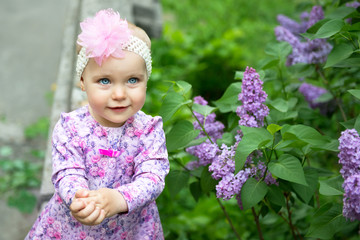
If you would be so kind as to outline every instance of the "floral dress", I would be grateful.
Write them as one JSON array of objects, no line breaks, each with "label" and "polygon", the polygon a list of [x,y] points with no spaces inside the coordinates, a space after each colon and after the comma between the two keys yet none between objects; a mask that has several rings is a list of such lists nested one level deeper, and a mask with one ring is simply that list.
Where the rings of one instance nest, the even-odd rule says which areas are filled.
[{"label": "floral dress", "polygon": [[[55,193],[39,216],[25,239],[67,239],[71,240],[84,239],[88,240],[115,239],[164,239],[158,211],[155,200],[163,190],[165,177],[169,171],[169,165],[164,132],[162,128],[162,121],[160,117],[151,117],[140,111],[126,121],[124,125],[118,128],[110,128],[101,126],[89,113],[88,105],[69,113],[63,113],[54,129],[52,142],[53,168],[52,181],[55,187]],[[82,189],[96,190],[100,188],[108,188],[117,189],[124,197],[128,205],[128,212],[107,218],[101,224],[94,226],[83,225],[72,216],[69,207],[77,190]]]}]

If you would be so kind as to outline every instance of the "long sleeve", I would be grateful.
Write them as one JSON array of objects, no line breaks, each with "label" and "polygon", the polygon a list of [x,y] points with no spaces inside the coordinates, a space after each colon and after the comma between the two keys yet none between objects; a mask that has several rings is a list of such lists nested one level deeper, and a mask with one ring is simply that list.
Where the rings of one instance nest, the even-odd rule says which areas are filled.
[{"label": "long sleeve", "polygon": [[73,128],[67,125],[66,118],[62,115],[54,129],[52,141],[53,146],[52,151],[53,171],[52,180],[56,192],[65,203],[67,207],[69,207],[77,190],[82,189],[88,189],[88,183],[86,178],[84,161],[83,159],[81,138],[79,138]]},{"label": "long sleeve", "polygon": [[163,126],[162,121],[160,117],[150,119],[148,125],[142,133],[140,139],[140,152],[133,158],[134,166],[134,174],[131,183],[116,188],[121,192],[128,204],[129,213],[155,200],[163,190],[165,185],[165,177],[169,171],[168,153],[167,155],[165,136],[162,126]]}]

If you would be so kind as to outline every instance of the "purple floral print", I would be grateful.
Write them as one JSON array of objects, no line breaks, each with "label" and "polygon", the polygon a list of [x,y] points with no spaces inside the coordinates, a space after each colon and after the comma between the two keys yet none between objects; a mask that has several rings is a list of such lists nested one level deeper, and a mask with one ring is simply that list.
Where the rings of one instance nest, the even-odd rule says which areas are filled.
[{"label": "purple floral print", "polygon": [[[88,110],[88,105],[70,113],[63,113],[54,129],[52,141],[53,149],[53,170],[52,181],[55,187],[55,193],[43,210],[25,239],[84,239],[89,240],[94,239],[98,240],[105,239],[164,239],[158,211],[155,200],[163,190],[165,183],[165,177],[169,171],[169,164],[161,118],[149,116],[140,111],[128,120],[122,127],[116,128],[103,127],[93,119]],[[94,226],[87,226],[80,223],[72,216],[69,207],[76,192],[80,189],[96,190],[104,187],[118,190],[124,197],[128,205],[128,212],[105,219],[101,224]],[[100,149],[116,151],[114,155],[100,154]]]}]

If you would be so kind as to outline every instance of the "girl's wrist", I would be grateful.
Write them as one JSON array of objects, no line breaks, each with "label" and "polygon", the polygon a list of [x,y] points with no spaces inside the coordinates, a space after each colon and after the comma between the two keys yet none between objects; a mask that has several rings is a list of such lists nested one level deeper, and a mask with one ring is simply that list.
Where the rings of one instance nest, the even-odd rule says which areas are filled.
[{"label": "girl's wrist", "polygon": [[119,197],[118,196],[119,202],[119,206],[118,211],[119,209],[119,214],[126,213],[128,212],[128,207],[127,202],[126,202],[124,197],[123,196],[121,192],[120,194],[120,192],[116,190],[117,193]]},{"label": "girl's wrist", "polygon": [[112,201],[114,204],[114,210],[113,214],[110,213],[111,216],[117,214],[123,214],[128,212],[128,208],[127,203],[124,198],[122,194],[117,190],[116,189],[112,189]]}]

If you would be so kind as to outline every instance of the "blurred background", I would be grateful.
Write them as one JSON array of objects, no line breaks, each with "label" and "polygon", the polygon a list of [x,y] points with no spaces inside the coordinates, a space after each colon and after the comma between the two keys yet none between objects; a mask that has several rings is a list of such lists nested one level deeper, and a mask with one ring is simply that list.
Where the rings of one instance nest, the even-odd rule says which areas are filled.
[{"label": "blurred background", "polygon": [[[0,21],[1,27],[0,44],[0,203],[0,240],[23,239],[35,220],[37,213],[37,202],[41,183],[42,169],[49,129],[52,101],[59,67],[66,16],[69,1],[41,0],[14,0],[10,1],[0,0]],[[314,1],[286,0],[213,0],[209,1],[193,0],[174,1],[170,0],[161,0],[163,27],[161,37],[152,41],[153,63],[153,74],[149,83],[147,103],[144,108],[145,112],[155,115],[159,110],[161,102],[160,96],[167,87],[167,81],[185,80],[193,85],[194,96],[201,95],[208,100],[216,100],[221,96],[228,85],[233,82],[235,71],[244,70],[246,66],[258,67],[256,65],[263,56],[266,43],[275,40],[274,29],[278,24],[276,20],[277,13],[292,16],[299,16],[300,12],[310,9]],[[158,201],[165,233],[170,240],[172,235],[179,239],[188,239],[187,235],[208,231],[215,226],[219,229],[216,234],[224,236],[231,231],[225,222],[217,222],[216,218],[223,213],[217,206],[216,199],[203,199],[201,204],[196,204],[188,192],[179,193],[179,199],[170,199],[174,202],[169,204],[169,197],[166,189]],[[183,234],[183,238],[177,234],[173,234],[174,229]],[[230,202],[228,207],[237,208],[235,203]],[[208,211],[212,211],[213,216],[208,215]]]},{"label": "blurred background", "polygon": [[23,239],[37,217],[36,201],[40,186],[41,174],[45,151],[49,125],[49,118],[51,110],[52,87],[56,81],[59,65],[62,46],[64,26],[68,1],[42,0],[31,1],[21,0],[8,1],[0,0],[0,24],[1,28],[0,41],[0,217],[0,240],[16,240]]}]

